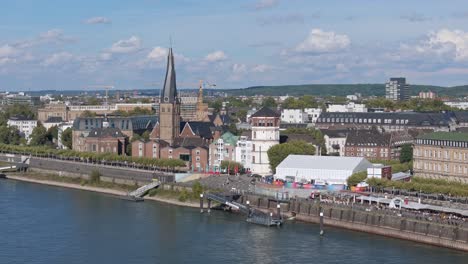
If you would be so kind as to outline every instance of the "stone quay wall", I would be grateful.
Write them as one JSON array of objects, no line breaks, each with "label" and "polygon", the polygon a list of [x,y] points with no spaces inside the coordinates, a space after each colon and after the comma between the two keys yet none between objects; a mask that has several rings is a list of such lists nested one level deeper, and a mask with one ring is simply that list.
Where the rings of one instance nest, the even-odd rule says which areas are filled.
[{"label": "stone quay wall", "polygon": [[[30,157],[28,169],[32,171],[55,174],[66,177],[71,177],[88,178],[92,171],[97,170],[101,176],[101,180],[106,181],[125,184],[132,184],[143,185],[148,183],[155,179],[157,179],[163,183],[167,183],[174,182],[175,177],[174,174],[155,171],[142,170],[138,169],[105,165],[77,162],[53,159]],[[21,155],[1,154],[0,157],[0,161],[11,162],[9,163],[18,164],[21,160]]]},{"label": "stone quay wall", "polygon": [[[319,223],[320,219],[319,215],[321,206],[324,213],[324,224],[329,226],[343,228],[391,237],[419,242],[439,246],[460,250],[468,251],[468,230],[467,225],[461,226],[445,224],[429,221],[400,216],[387,210],[365,211],[365,210],[354,208],[350,205],[326,204],[310,201],[301,201],[291,200],[287,202],[280,202],[281,212],[285,215],[296,215],[296,219],[307,222]],[[239,201],[245,205],[248,200],[251,206],[264,210],[270,210],[274,213],[276,210],[277,202],[270,198],[256,195],[247,195],[243,194]]]}]

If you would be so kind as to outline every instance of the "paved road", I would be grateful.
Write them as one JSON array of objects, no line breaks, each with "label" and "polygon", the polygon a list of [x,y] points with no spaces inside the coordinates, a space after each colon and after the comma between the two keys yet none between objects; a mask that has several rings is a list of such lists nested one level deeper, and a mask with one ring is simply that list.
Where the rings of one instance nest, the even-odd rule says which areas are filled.
[{"label": "paved road", "polygon": [[246,175],[236,176],[218,175],[214,175],[198,180],[190,181],[182,184],[188,186],[192,186],[193,183],[198,181],[205,187],[212,189],[217,189],[229,191],[233,189],[240,190],[248,191],[252,189],[254,185],[253,186],[252,180],[255,178],[244,176]]}]

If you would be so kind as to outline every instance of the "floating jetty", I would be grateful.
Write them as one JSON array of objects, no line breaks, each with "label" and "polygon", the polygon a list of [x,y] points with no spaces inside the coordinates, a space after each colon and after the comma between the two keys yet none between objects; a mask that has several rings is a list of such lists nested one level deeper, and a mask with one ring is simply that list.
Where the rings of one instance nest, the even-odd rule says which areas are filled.
[{"label": "floating jetty", "polygon": [[276,216],[273,215],[273,213],[267,213],[257,209],[249,207],[249,204],[245,205],[237,202],[237,200],[240,196],[238,195],[209,193],[201,194],[200,201],[200,208],[203,213],[203,198],[205,197],[208,202],[208,213],[211,208],[211,201],[215,201],[228,208],[238,210],[239,212],[247,215],[246,222],[267,226],[280,226],[283,222],[280,212],[279,205]]}]

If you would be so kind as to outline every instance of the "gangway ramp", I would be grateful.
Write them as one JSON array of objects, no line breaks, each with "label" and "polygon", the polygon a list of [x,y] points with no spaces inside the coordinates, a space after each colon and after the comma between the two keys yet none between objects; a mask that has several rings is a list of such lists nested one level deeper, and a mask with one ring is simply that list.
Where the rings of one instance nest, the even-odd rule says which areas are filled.
[{"label": "gangway ramp", "polygon": [[128,196],[136,200],[142,200],[142,198],[146,193],[152,189],[157,188],[160,184],[160,182],[156,180],[155,180],[150,183],[140,187],[137,189],[129,193],[128,192]]}]

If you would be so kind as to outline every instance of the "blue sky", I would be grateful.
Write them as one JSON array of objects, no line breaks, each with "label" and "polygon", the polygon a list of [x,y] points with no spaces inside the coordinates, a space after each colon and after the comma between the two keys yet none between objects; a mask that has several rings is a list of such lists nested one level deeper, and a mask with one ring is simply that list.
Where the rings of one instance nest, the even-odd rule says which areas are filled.
[{"label": "blue sky", "polygon": [[79,89],[98,84],[112,85],[120,89],[149,88],[162,85],[167,48],[172,37],[179,87],[195,88],[200,78],[216,84],[220,88],[235,88],[259,85],[318,83],[383,83],[391,76],[406,76],[409,83],[442,85],[446,86],[468,84],[468,6],[466,0],[435,1],[427,0],[313,0],[240,0],[236,1],[194,0],[98,0],[65,1],[59,0],[16,0],[3,2],[0,11],[0,90]]}]

